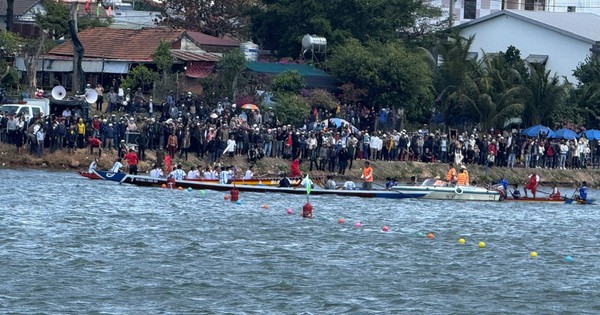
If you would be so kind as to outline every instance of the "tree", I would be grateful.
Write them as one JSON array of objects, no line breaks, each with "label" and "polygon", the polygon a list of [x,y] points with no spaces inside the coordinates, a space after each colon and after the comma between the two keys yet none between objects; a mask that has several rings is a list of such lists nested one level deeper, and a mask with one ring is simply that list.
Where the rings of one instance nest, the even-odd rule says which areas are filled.
[{"label": "tree", "polygon": [[248,62],[243,53],[239,50],[235,49],[225,53],[216,65],[215,69],[219,75],[219,79],[222,81],[221,85],[223,88],[222,95],[236,99],[238,93],[248,87],[249,80],[243,75]]},{"label": "tree", "polygon": [[[69,37],[68,22],[70,18],[70,9],[64,4],[60,2],[52,0],[43,0],[43,5],[45,10],[45,14],[41,13],[36,13],[36,21],[40,28],[47,32],[50,39],[57,40],[64,37]],[[77,27],[79,31],[89,28],[100,27],[107,27],[111,24],[112,20],[110,19],[103,21],[96,17],[87,16],[78,19]]]},{"label": "tree", "polygon": [[335,96],[329,92],[325,90],[321,89],[314,89],[309,91],[308,97],[306,98],[309,104],[313,107],[317,107],[330,110],[331,111],[335,111],[339,103]]},{"label": "tree", "polygon": [[153,90],[154,92],[154,96],[162,99],[167,96],[169,92],[175,87],[175,83],[176,79],[173,77],[172,68],[174,64],[174,58],[171,52],[170,46],[166,41],[161,41],[155,51],[152,55],[153,61],[156,66],[158,71],[158,75],[159,79]]},{"label": "tree", "polygon": [[296,94],[300,92],[306,85],[305,81],[298,71],[293,70],[283,72],[277,75],[272,79],[270,84],[272,89],[276,94],[281,93],[289,93]]},{"label": "tree", "polygon": [[355,38],[363,44],[372,41],[388,42],[403,38],[408,39],[422,37],[413,34],[409,36],[416,29],[417,20],[425,14],[431,14],[432,10],[424,10],[427,5],[425,1],[403,0],[332,0],[328,1],[310,0],[297,1],[291,0],[263,0],[264,5],[253,7],[251,13],[253,39],[264,49],[276,51],[279,56],[297,56],[301,50],[300,40],[304,34],[315,34],[326,37],[330,45],[334,46],[342,43],[351,38]]},{"label": "tree", "polygon": [[573,71],[573,75],[579,80],[581,84],[586,84],[594,82],[600,83],[600,54],[593,54],[586,57],[585,61],[579,64],[575,70]]},{"label": "tree", "polygon": [[529,125],[546,124],[550,123],[550,118],[554,111],[564,100],[566,96],[567,86],[566,84],[561,83],[560,79],[556,74],[551,77],[549,69],[548,71],[543,64],[531,64],[531,76],[524,82],[527,89],[526,100],[526,105],[524,115],[524,124]]},{"label": "tree", "polygon": [[156,22],[160,25],[165,25],[174,28],[181,28],[189,30],[196,31],[218,37],[228,36],[240,39],[247,38],[249,27],[249,19],[245,14],[249,8],[255,5],[256,1],[252,0],[214,0],[210,1],[202,0],[170,0],[162,2],[160,18]]},{"label": "tree", "polygon": [[138,65],[132,69],[127,77],[122,84],[124,88],[129,88],[133,90],[137,89],[139,87],[143,88],[153,83],[157,78],[157,74],[144,65]]},{"label": "tree", "polygon": [[356,89],[366,91],[365,99],[370,101],[370,105],[378,109],[383,108],[397,109],[403,108],[407,111],[408,118],[421,122],[429,120],[433,102],[432,91],[432,78],[431,69],[418,52],[410,49],[398,42],[382,43],[373,41],[364,45],[354,38],[341,45],[335,47],[326,65],[336,77],[344,83],[353,83]]},{"label": "tree", "polygon": [[294,126],[299,126],[303,124],[305,119],[310,112],[310,107],[306,100],[300,96],[296,94],[288,93],[280,93],[277,97],[277,102],[274,108],[274,110],[276,117],[280,123],[293,125]]}]

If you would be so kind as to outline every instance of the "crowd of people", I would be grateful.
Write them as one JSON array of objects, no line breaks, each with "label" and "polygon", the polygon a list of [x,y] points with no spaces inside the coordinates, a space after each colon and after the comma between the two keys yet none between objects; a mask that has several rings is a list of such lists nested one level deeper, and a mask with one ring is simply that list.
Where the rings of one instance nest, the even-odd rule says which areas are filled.
[{"label": "crowd of people", "polygon": [[[148,105],[144,96],[131,96],[133,106],[120,108],[120,96],[111,88],[104,105],[100,104],[93,116],[86,119],[77,109],[68,109],[59,114],[33,117],[29,122],[22,116],[5,114],[0,118],[1,140],[16,146],[18,152],[27,145],[31,154],[41,157],[45,151],[87,149],[91,152],[96,148],[101,155],[102,150],[115,151],[122,157],[134,146],[140,160],[146,160],[146,150],[161,150],[172,159],[186,159],[192,154],[211,165],[223,156],[243,155],[251,165],[263,157],[305,160],[309,169],[341,174],[354,167],[354,160],[411,161],[453,163],[457,165],[479,164],[488,167],[510,167],[572,169],[600,167],[600,147],[596,142],[583,138],[570,140],[546,138],[543,134],[533,137],[522,136],[517,130],[491,130],[485,133],[475,129],[470,132],[448,134],[438,130],[429,130],[427,124],[414,131],[405,130],[393,111],[346,105],[342,105],[331,111],[314,108],[301,127],[279,123],[272,110],[245,110],[225,98],[217,104],[205,104],[200,97],[188,93],[177,99],[172,93],[161,106]],[[113,112],[120,109],[128,113]]]}]

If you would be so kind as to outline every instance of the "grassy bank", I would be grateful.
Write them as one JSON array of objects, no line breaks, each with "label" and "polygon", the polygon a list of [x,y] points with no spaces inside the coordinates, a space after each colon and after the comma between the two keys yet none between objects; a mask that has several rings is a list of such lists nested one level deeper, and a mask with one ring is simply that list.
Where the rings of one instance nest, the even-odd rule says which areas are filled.
[{"label": "grassy bank", "polygon": [[[17,169],[22,168],[70,171],[86,170],[93,159],[87,149],[80,149],[70,155],[65,151],[58,151],[52,154],[46,151],[43,157],[39,159],[27,153],[17,154],[14,146],[0,143],[0,168],[8,168]],[[387,177],[393,177],[401,182],[408,181],[412,175],[420,179],[438,175],[444,178],[447,171],[447,165],[440,163],[429,164],[418,162],[394,162],[372,161],[376,181],[383,181]],[[563,170],[553,169],[536,169],[542,180],[542,184],[546,186],[554,182],[563,187],[574,187],[578,181],[587,181],[589,187],[600,188],[600,169]],[[497,181],[501,176],[505,176],[511,183],[523,184],[532,170],[520,167],[512,169],[504,168],[491,168],[487,169],[476,165],[469,165],[470,180],[474,180],[480,185]],[[284,172],[288,172],[290,161],[276,158],[264,158],[257,163],[254,169],[256,175],[274,175]],[[359,182],[363,161],[355,160],[352,169],[347,171],[345,175],[335,175],[336,180],[340,181],[349,179]],[[243,173],[249,166],[244,157],[237,157],[231,158],[225,157],[220,161],[224,165],[234,165]],[[206,165],[206,161],[198,159],[191,153],[187,161],[176,157],[173,163],[181,163],[186,170],[193,165]],[[112,154],[104,149],[100,162],[100,168],[107,169],[111,167],[116,157],[116,150]],[[140,172],[149,171],[155,159],[155,152],[147,150],[147,159],[139,164]],[[308,161],[304,161],[301,165],[302,172],[307,172],[309,167]],[[319,171],[312,171],[311,176],[322,176],[328,173]]]}]

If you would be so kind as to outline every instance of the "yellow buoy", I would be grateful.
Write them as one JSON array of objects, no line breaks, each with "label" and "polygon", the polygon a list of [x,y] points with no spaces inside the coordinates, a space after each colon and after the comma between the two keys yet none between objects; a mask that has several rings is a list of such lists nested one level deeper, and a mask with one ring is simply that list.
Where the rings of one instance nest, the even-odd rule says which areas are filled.
[{"label": "yellow buoy", "polygon": [[530,257],[535,258],[538,256],[538,253],[534,251],[533,250],[530,254]]},{"label": "yellow buoy", "polygon": [[485,248],[486,245],[485,242],[481,241],[480,243],[479,241],[478,247],[481,248]]},{"label": "yellow buoy", "polygon": [[464,245],[465,243],[465,239],[464,238],[460,238],[458,241],[458,242],[460,245]]}]

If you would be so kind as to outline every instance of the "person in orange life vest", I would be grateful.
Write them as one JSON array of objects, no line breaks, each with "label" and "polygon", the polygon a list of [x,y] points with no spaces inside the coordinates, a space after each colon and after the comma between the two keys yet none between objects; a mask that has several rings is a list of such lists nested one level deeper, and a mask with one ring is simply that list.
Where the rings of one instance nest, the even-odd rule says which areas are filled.
[{"label": "person in orange life vest", "polygon": [[364,161],[364,166],[363,173],[361,177],[363,180],[362,189],[365,190],[372,190],[373,176],[373,169],[368,161]]},{"label": "person in orange life vest", "polygon": [[460,171],[458,175],[457,176],[457,185],[462,186],[468,185],[467,184],[467,174],[464,169],[460,169]]},{"label": "person in orange life vest", "polygon": [[101,150],[102,144],[101,140],[91,136],[88,136],[88,139],[87,137],[90,153],[91,156],[93,154],[93,150],[94,148],[98,148],[98,157],[101,157]]},{"label": "person in orange life vest", "polygon": [[446,180],[447,178],[448,185],[455,184],[456,184],[457,178],[457,172],[452,163],[449,163],[448,165],[449,169],[448,170]]},{"label": "person in orange life vest", "polygon": [[527,183],[525,185],[524,191],[526,199],[528,197],[527,192],[530,189],[534,199],[536,197],[536,193],[538,185],[540,180],[540,176],[535,173],[537,172],[533,172],[531,173],[533,174],[529,175]]},{"label": "person in orange life vest", "polygon": [[470,185],[470,176],[468,171],[465,165],[463,163],[460,168],[462,169],[460,170],[464,170],[464,172],[466,175],[466,181],[465,185]]},{"label": "person in orange life vest", "polygon": [[302,172],[301,172],[299,167],[300,163],[299,157],[296,157],[292,162],[290,165],[290,177],[300,177],[302,176]]},{"label": "person in orange life vest", "polygon": [[554,200],[562,200],[561,194],[556,184],[554,182],[553,186],[553,190],[551,194],[549,195],[549,199]]},{"label": "person in orange life vest", "polygon": [[134,150],[132,149],[131,148],[127,154],[125,154],[124,158],[127,162],[129,167],[129,174],[136,175],[137,175],[137,171],[138,157]]}]

